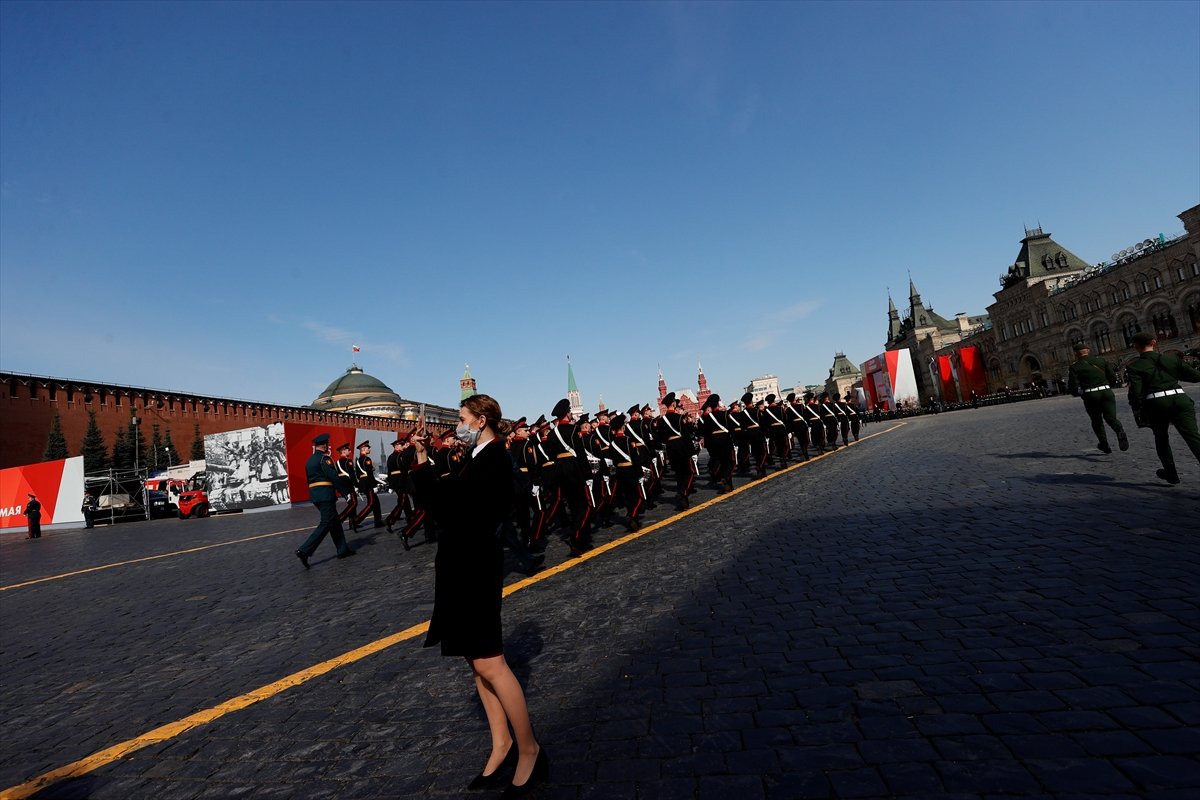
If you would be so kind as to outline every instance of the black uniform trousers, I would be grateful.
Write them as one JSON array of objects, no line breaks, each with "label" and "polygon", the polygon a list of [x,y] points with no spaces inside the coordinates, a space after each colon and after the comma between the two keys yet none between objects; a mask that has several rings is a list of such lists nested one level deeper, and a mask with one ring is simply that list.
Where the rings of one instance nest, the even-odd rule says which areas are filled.
[{"label": "black uniform trousers", "polygon": [[1099,444],[1108,445],[1105,424],[1116,433],[1120,434],[1124,430],[1117,416],[1115,395],[1110,388],[1097,391],[1080,390],[1085,410],[1089,417],[1093,431]]},{"label": "black uniform trousers", "polygon": [[301,546],[298,551],[307,558],[312,556],[316,549],[327,534],[331,537],[337,549],[337,555],[343,555],[349,551],[341,524],[337,517],[335,501],[327,501],[313,502],[320,514],[320,519],[317,526]]},{"label": "black uniform trousers", "polygon": [[1141,408],[1141,417],[1151,429],[1154,435],[1156,451],[1165,472],[1172,477],[1178,475],[1169,440],[1169,427],[1174,426],[1189,448],[1193,455],[1200,463],[1200,431],[1198,431],[1194,402],[1185,394],[1177,394],[1165,397],[1145,400]]}]

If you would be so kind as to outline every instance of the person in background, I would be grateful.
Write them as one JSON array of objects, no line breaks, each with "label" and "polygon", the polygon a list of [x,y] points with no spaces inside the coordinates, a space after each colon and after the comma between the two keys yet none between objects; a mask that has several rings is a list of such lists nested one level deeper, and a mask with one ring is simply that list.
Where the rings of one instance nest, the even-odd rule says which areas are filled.
[{"label": "person in background", "polygon": [[28,527],[27,539],[32,539],[41,538],[41,529],[40,525],[41,515],[41,505],[34,494],[29,493],[27,502],[23,513],[27,517]]},{"label": "person in background", "polygon": [[96,498],[89,490],[85,489],[81,507],[85,522],[85,529],[94,529],[94,517],[95,513],[98,509]]}]

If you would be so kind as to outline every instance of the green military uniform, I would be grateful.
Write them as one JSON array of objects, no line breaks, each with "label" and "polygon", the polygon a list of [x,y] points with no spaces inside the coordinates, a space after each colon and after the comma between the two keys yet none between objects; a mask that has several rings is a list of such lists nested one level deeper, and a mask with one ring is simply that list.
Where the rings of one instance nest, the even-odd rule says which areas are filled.
[{"label": "green military uniform", "polygon": [[341,524],[338,520],[336,510],[336,487],[339,478],[328,452],[317,448],[327,448],[329,441],[329,434],[321,434],[313,439],[314,451],[306,463],[305,468],[310,498],[320,513],[319,523],[295,554],[307,570],[309,566],[308,561],[326,534],[330,535],[337,549],[337,558],[343,558],[354,555],[356,551],[350,548],[346,542]]},{"label": "green military uniform", "polygon": [[1173,424],[1200,463],[1200,440],[1193,402],[1179,385],[1179,380],[1200,381],[1200,371],[1184,362],[1178,356],[1166,355],[1149,350],[1144,352],[1127,367],[1129,383],[1129,403],[1135,415],[1154,432],[1156,450],[1163,467],[1157,475],[1172,484],[1180,483],[1168,437],[1169,427]]},{"label": "green military uniform", "polygon": [[1106,453],[1111,453],[1104,425],[1108,425],[1118,436],[1118,442],[1121,450],[1128,450],[1128,439],[1116,414],[1116,402],[1112,386],[1116,384],[1116,375],[1108,361],[1098,356],[1082,355],[1070,366],[1068,374],[1068,392],[1081,396],[1097,440],[1098,449]]}]

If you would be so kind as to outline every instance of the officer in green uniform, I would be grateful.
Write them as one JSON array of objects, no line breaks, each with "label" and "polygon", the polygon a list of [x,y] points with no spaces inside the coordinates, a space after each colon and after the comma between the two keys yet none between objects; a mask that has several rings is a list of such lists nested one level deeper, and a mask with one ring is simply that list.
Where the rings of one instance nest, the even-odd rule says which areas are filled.
[{"label": "officer in green uniform", "polygon": [[308,560],[328,532],[337,548],[338,559],[354,556],[356,552],[347,545],[341,524],[337,519],[335,486],[339,480],[329,453],[329,434],[320,434],[312,440],[313,452],[305,466],[307,481],[311,499],[321,515],[317,526],[295,554],[305,568],[309,568]]},{"label": "officer in green uniform", "polygon": [[1197,427],[1194,404],[1178,383],[1180,379],[1195,382],[1200,381],[1200,371],[1186,364],[1180,357],[1155,353],[1157,339],[1151,332],[1137,332],[1130,342],[1141,354],[1127,368],[1129,387],[1128,401],[1139,424],[1150,427],[1154,435],[1156,450],[1162,466],[1155,474],[1172,485],[1180,483],[1168,437],[1169,426],[1174,425],[1195,457],[1200,463],[1200,432]]},{"label": "officer in green uniform", "polygon": [[1116,414],[1116,402],[1112,388],[1116,383],[1116,375],[1108,361],[1098,356],[1091,356],[1089,346],[1083,341],[1074,344],[1076,360],[1068,369],[1068,392],[1081,397],[1097,439],[1097,446],[1103,453],[1111,453],[1104,425],[1108,425],[1117,435],[1119,448],[1123,451],[1128,450],[1128,438]]}]

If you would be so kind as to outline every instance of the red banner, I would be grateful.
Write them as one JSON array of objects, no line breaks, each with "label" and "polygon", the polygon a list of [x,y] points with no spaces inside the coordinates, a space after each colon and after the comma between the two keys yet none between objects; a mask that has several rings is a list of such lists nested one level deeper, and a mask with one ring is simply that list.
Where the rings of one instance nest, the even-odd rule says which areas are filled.
[{"label": "red banner", "polygon": [[[329,433],[332,449],[344,443],[356,444],[354,438],[356,432],[354,428],[286,422],[284,426],[284,436],[287,464],[288,486],[292,504],[308,501],[310,496],[308,490],[305,467],[307,461],[313,452],[312,439],[323,433]],[[331,456],[337,457],[336,450]]]},{"label": "red banner", "polygon": [[969,397],[972,390],[981,396],[987,392],[987,383],[980,352],[976,346],[962,347],[958,352],[961,364],[959,377],[964,397]]},{"label": "red banner", "polygon": [[959,402],[958,392],[955,380],[954,371],[951,361],[952,356],[940,355],[937,358],[938,373],[941,385],[941,394],[943,401],[950,403]]},{"label": "red banner", "polygon": [[66,522],[78,522],[83,520],[81,509],[83,494],[83,458],[79,456],[72,458],[16,467],[0,470],[0,528],[25,528],[28,522],[24,514],[29,494],[35,495],[41,506],[41,522],[43,526]]}]

